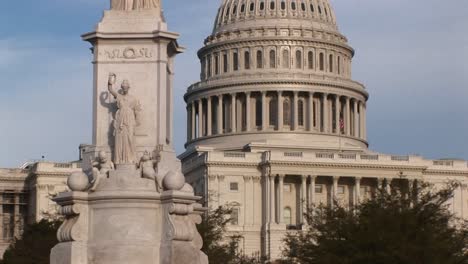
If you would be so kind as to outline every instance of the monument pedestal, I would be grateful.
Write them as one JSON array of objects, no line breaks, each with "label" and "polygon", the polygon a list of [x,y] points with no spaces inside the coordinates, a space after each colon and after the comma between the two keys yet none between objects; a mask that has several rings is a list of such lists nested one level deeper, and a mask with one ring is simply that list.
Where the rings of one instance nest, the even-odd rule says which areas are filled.
[{"label": "monument pedestal", "polygon": [[109,178],[103,178],[95,193],[77,192],[70,192],[61,194],[54,200],[61,206],[60,213],[67,218],[57,233],[60,244],[53,248],[51,255],[51,264],[175,264],[184,263],[203,264],[208,263],[207,257],[200,251],[203,242],[196,228],[196,223],[200,223],[203,210],[200,205],[195,202],[201,198],[194,196],[190,188],[182,189],[188,191],[166,191],[161,194],[155,191],[155,181],[141,178],[139,171],[134,169],[110,171]]}]

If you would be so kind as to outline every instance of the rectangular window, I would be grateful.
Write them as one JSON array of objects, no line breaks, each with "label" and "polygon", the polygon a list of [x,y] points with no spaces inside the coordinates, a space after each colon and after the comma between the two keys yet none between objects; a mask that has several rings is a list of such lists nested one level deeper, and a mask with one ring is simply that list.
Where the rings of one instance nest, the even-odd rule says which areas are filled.
[{"label": "rectangular window", "polygon": [[223,54],[223,71],[225,74],[228,70],[228,58],[227,54]]},{"label": "rectangular window", "polygon": [[230,191],[239,191],[239,184],[236,182],[231,182],[230,185]]},{"label": "rectangular window", "polygon": [[337,190],[337,194],[342,195],[346,194],[345,193],[345,186],[341,185],[339,185]]},{"label": "rectangular window", "polygon": [[229,222],[233,225],[238,225],[239,223],[239,208],[233,208],[232,211],[230,219],[231,221]]},{"label": "rectangular window", "polygon": [[238,54],[236,51],[233,55],[233,69],[234,71],[238,71],[239,69],[239,61]]},{"label": "rectangular window", "polygon": [[323,193],[323,185],[316,185],[315,188],[315,193],[319,193],[319,194]]}]

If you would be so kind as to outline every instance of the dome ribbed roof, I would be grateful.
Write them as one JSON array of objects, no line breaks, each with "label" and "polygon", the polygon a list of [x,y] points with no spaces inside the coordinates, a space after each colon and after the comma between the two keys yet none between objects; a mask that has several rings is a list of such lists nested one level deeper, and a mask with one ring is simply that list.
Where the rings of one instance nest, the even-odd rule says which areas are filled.
[{"label": "dome ribbed roof", "polygon": [[299,26],[303,28],[310,28],[328,31],[337,31],[336,18],[333,10],[328,0],[223,0],[218,12],[215,22],[213,33],[214,34],[224,31],[229,31],[247,28],[268,26],[277,25]]}]

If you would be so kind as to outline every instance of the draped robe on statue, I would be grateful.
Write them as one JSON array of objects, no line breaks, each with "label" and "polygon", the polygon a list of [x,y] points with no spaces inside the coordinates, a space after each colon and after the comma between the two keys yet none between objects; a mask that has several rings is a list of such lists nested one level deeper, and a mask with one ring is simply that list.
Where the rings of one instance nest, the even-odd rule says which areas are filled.
[{"label": "draped robe on statue", "polygon": [[136,153],[134,139],[138,116],[138,112],[141,111],[139,102],[133,97],[129,95],[122,95],[120,93],[116,99],[118,108],[114,122],[114,133],[115,139],[114,154],[115,164],[132,164],[136,163]]},{"label": "draped robe on statue", "polygon": [[111,7],[114,10],[123,10],[128,11],[132,10],[151,9],[155,9],[159,7],[159,1],[161,0],[112,0]]}]

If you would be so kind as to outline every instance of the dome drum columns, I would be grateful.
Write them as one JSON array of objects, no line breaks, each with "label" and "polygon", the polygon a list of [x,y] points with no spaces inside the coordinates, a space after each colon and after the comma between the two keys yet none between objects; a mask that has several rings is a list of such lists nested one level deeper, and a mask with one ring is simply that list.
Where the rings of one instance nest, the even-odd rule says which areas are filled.
[{"label": "dome drum columns", "polygon": [[209,137],[254,132],[286,132],[295,131],[327,134],[358,138],[366,141],[366,111],[365,102],[356,98],[335,94],[281,90],[279,91],[250,91],[239,93],[219,94],[215,96],[208,95],[189,100],[187,109],[188,145],[192,141]]}]

